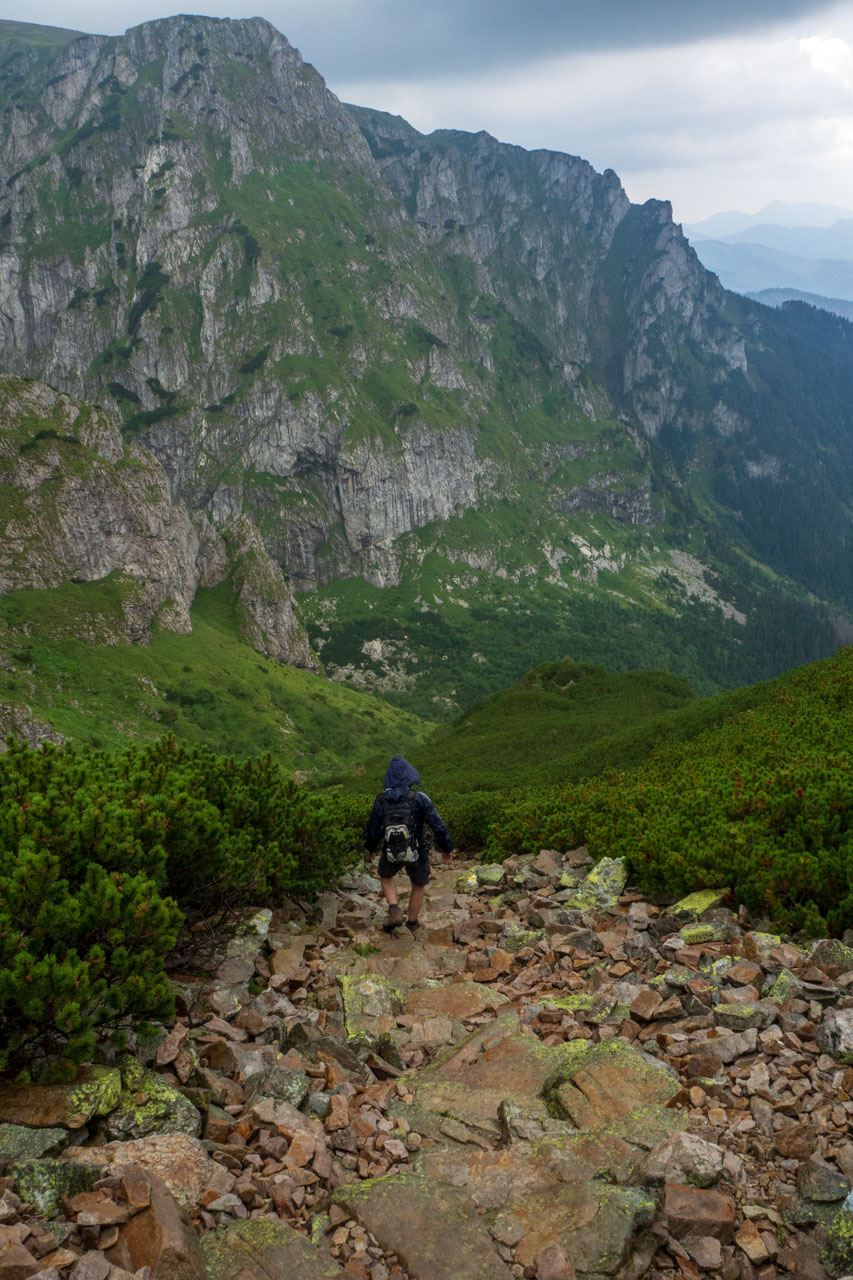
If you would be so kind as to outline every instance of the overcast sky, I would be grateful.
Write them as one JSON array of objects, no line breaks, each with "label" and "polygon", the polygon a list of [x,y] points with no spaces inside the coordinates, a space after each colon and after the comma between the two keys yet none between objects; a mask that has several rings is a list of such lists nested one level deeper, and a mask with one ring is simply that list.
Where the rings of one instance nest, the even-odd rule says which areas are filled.
[{"label": "overcast sky", "polygon": [[[615,168],[632,199],[670,198],[677,218],[691,222],[724,209],[755,210],[774,199],[824,202],[853,207],[853,0],[540,0],[211,0],[202,11],[218,17],[265,16],[321,71],[332,89],[345,100],[402,114],[423,132],[440,127],[488,130],[500,139],[529,147],[543,146],[582,155],[599,168]],[[24,16],[18,3],[0,0],[0,16],[113,34],[140,22],[182,11],[180,5],[157,0],[30,0]]]}]

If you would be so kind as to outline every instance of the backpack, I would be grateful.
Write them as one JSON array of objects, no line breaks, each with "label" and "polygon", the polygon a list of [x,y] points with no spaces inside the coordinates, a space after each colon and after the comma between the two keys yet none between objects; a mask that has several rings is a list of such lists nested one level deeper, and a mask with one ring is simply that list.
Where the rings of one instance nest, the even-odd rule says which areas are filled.
[{"label": "backpack", "polygon": [[419,856],[412,807],[415,792],[410,788],[405,796],[396,800],[390,800],[384,792],[381,797],[384,821],[383,854],[390,863],[399,865],[416,862]]}]

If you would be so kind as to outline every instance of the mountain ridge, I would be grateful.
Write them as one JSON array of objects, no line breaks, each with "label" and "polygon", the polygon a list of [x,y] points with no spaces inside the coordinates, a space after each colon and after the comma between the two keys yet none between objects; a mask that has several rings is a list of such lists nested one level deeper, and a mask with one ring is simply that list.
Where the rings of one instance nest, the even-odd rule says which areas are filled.
[{"label": "mountain ridge", "polygon": [[[158,461],[178,502],[217,539],[238,520],[299,594],[312,641],[335,678],[452,707],[505,678],[494,637],[505,619],[543,648],[551,630],[580,657],[593,655],[596,610],[614,609],[627,665],[657,665],[634,645],[635,624],[693,679],[721,681],[715,650],[729,654],[735,681],[772,671],[772,650],[757,669],[743,658],[783,594],[790,633],[811,609],[818,652],[825,652],[824,605],[842,614],[852,597],[845,564],[849,467],[825,461],[844,435],[848,338],[803,315],[778,315],[726,293],[700,263],[663,202],[631,206],[616,176],[577,157],[506,146],[486,135],[444,131],[427,136],[385,113],[343,106],[286,40],[265,21],[174,18],[144,24],[120,37],[83,37],[59,48],[47,72],[20,39],[2,70],[4,210],[0,210],[0,327],[8,371],[105,405]],[[831,547],[791,543],[817,488]],[[803,396],[815,344],[828,370],[819,412],[806,412]],[[509,677],[554,654],[521,644]],[[451,650],[459,657],[458,681],[440,673]]]}]

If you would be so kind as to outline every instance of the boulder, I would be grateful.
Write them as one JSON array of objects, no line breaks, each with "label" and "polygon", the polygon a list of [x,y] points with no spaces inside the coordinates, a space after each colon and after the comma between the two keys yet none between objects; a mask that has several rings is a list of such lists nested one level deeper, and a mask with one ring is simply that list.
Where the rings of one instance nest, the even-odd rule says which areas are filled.
[{"label": "boulder", "polygon": [[44,1128],[36,1129],[14,1124],[0,1124],[0,1170],[11,1161],[26,1159],[36,1159],[58,1155],[68,1144],[71,1139],[71,1133],[66,1128]]},{"label": "boulder", "polygon": [[604,858],[591,869],[583,880],[573,888],[570,894],[565,900],[565,906],[580,910],[600,911],[616,905],[627,884],[628,872],[627,867],[623,859]]},{"label": "boulder", "polygon": [[832,978],[837,978],[843,974],[853,971],[853,949],[837,939],[824,939],[817,944],[810,956],[811,963]]},{"label": "boulder", "polygon": [[39,1214],[49,1218],[57,1214],[62,1198],[70,1198],[91,1188],[100,1176],[99,1168],[71,1160],[42,1159],[22,1161],[11,1165],[8,1171],[13,1180],[18,1194],[22,1200],[33,1205]]},{"label": "boulder", "polygon": [[310,1079],[304,1071],[288,1069],[276,1063],[271,1068],[251,1076],[246,1088],[246,1098],[250,1100],[259,1097],[265,1097],[280,1101],[286,1102],[295,1107],[301,1107],[308,1095],[311,1087]]},{"label": "boulder", "polygon": [[168,1192],[187,1208],[194,1208],[219,1167],[210,1157],[199,1139],[183,1133],[153,1134],[127,1142],[113,1142],[100,1147],[82,1147],[69,1149],[65,1156],[98,1170],[106,1165],[112,1174],[130,1167],[138,1167],[161,1178]]},{"label": "boulder", "polygon": [[201,1130],[201,1115],[185,1096],[155,1073],[144,1069],[136,1059],[126,1055],[120,1063],[123,1087],[117,1106],[110,1112],[105,1124],[107,1138],[120,1141],[139,1138],[156,1133],[184,1133],[197,1137]]},{"label": "boulder", "polygon": [[395,1252],[408,1272],[423,1280],[511,1280],[511,1273],[499,1254],[473,1201],[457,1187],[433,1183],[420,1173],[406,1172],[391,1178],[379,1178],[341,1187],[333,1193],[332,1201],[358,1220],[383,1248]]},{"label": "boulder", "polygon": [[850,1192],[851,1184],[838,1169],[814,1153],[798,1166],[796,1177],[798,1194],[805,1200],[829,1203],[833,1203],[845,1199]]},{"label": "boulder", "polygon": [[133,1216],[120,1230],[117,1243],[105,1252],[111,1263],[129,1272],[137,1272],[144,1267],[151,1267],[151,1280],[206,1280],[206,1273],[198,1239],[187,1215],[159,1178],[149,1173],[151,1188],[149,1205]]},{"label": "boulder", "polygon": [[72,1129],[82,1128],[92,1118],[108,1114],[118,1103],[122,1086],[120,1073],[116,1068],[98,1067],[83,1067],[73,1082],[50,1085],[24,1084],[0,1084],[0,1123],[4,1122],[38,1128],[50,1128],[61,1126]]},{"label": "boulder", "polygon": [[853,1009],[843,1009],[827,1008],[816,1037],[817,1042],[822,1051],[844,1064],[853,1064]]},{"label": "boulder", "polygon": [[685,1132],[678,1132],[666,1138],[649,1152],[641,1167],[641,1176],[648,1185],[661,1186],[670,1181],[691,1184],[706,1189],[716,1183],[722,1175],[724,1154],[721,1148],[696,1135]]}]

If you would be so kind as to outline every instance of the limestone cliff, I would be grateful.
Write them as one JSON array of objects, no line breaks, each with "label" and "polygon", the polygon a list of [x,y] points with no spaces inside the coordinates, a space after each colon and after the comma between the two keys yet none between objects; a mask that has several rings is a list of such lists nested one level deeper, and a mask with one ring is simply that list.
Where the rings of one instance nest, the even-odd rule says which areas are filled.
[{"label": "limestone cliff", "polygon": [[[199,585],[216,585],[230,571],[226,545],[209,526],[193,524],[184,506],[171,498],[169,481],[158,460],[142,446],[124,443],[110,414],[77,401],[41,383],[0,377],[0,595],[15,589],[56,587],[65,582],[95,582],[116,574],[121,583],[122,628],[117,629],[102,617],[92,620],[89,640],[145,642],[154,619],[165,629],[190,632],[190,607]],[[278,660],[301,666],[316,666],[301,622],[294,612],[291,593],[279,571],[258,548],[253,557],[247,549],[260,541],[250,522],[244,519],[241,538],[233,556],[247,638]]]}]

